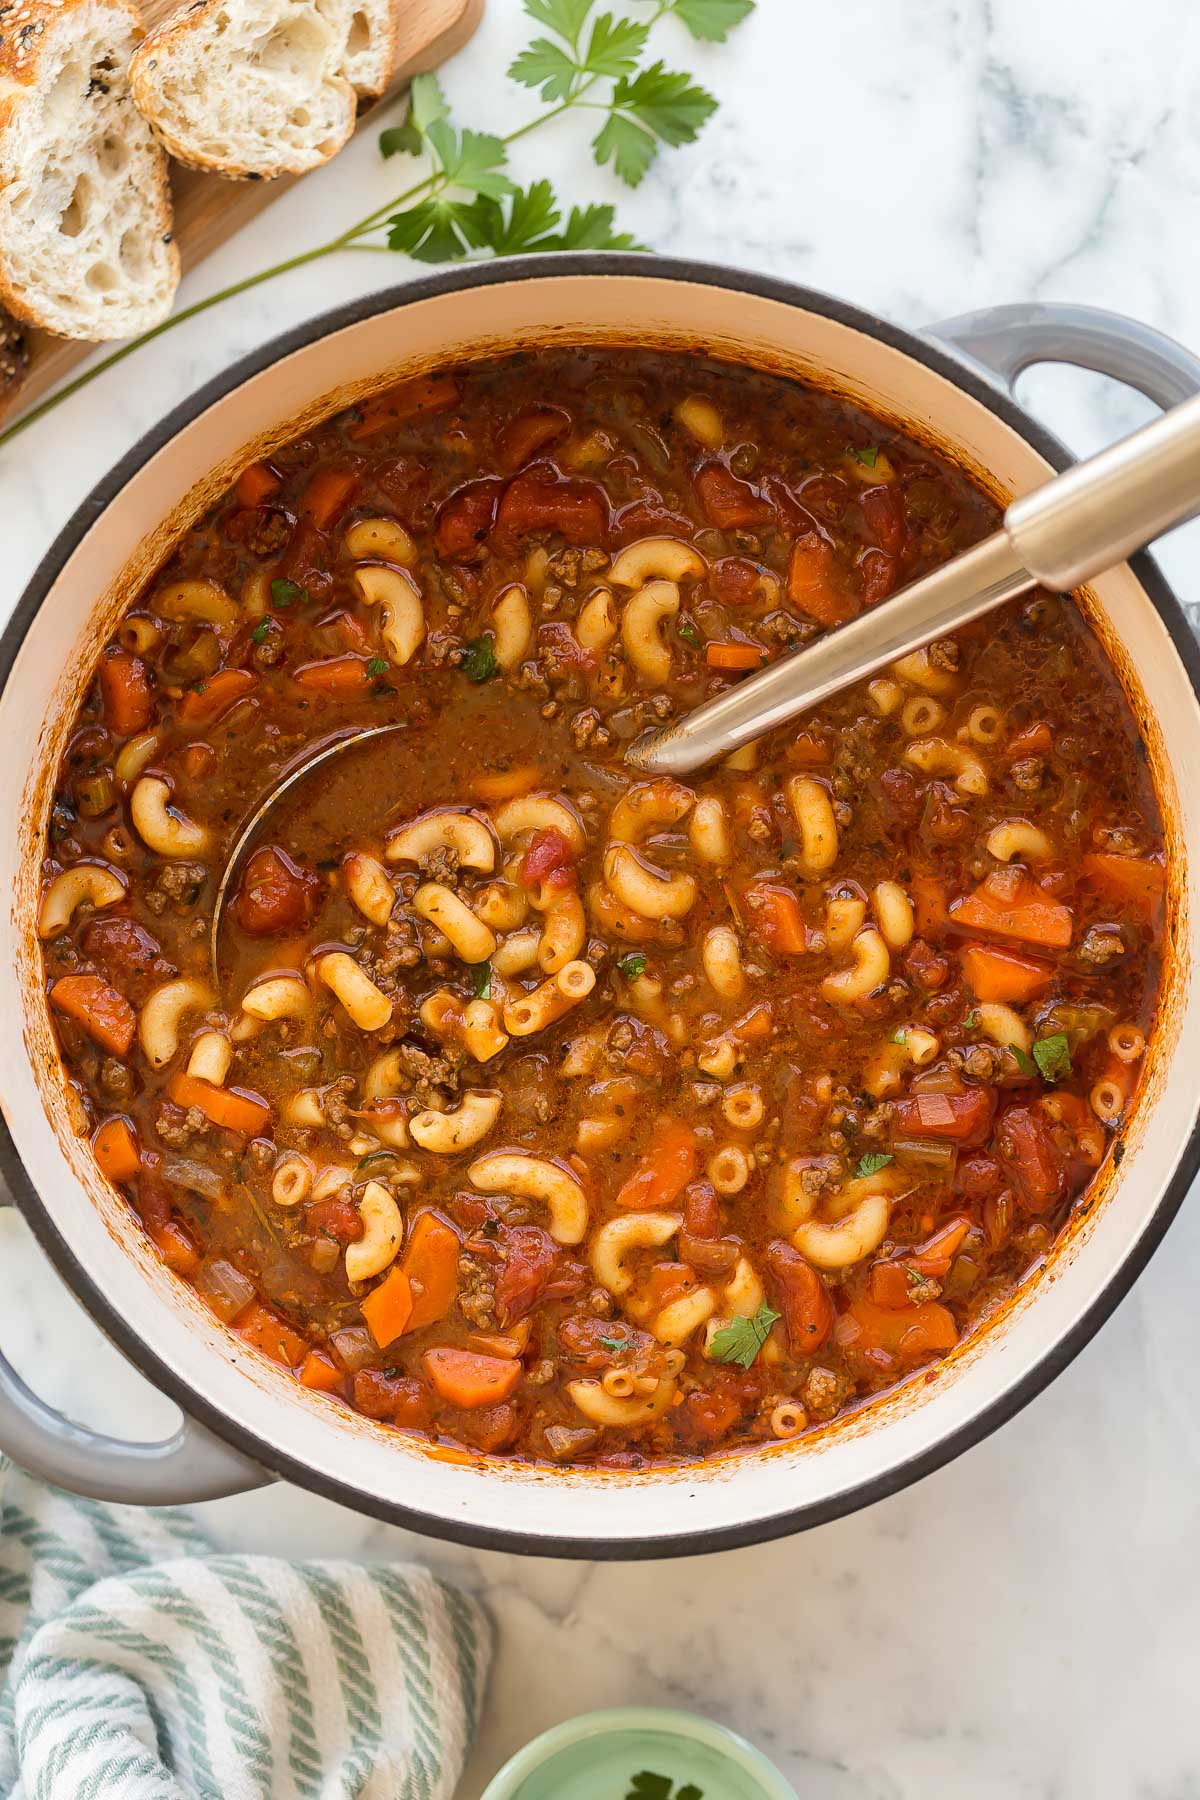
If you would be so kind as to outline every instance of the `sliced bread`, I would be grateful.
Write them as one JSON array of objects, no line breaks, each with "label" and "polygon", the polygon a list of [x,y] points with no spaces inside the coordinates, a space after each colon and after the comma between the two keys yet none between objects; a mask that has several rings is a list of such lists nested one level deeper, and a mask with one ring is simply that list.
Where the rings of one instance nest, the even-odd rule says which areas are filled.
[{"label": "sliced bread", "polygon": [[16,0],[0,9],[0,301],[15,317],[67,337],[97,341],[132,336],[160,322],[169,311],[179,278],[166,159],[132,101],[127,76],[129,59],[142,33],[141,16],[129,0]]},{"label": "sliced bread", "polygon": [[398,35],[398,0],[353,0],[343,67],[343,71],[361,98],[381,97],[390,84],[396,58]]},{"label": "sliced bread", "polygon": [[307,171],[331,158],[352,134],[356,115],[356,92],[344,69],[352,19],[351,0],[196,0],[147,36],[133,57],[129,74],[136,103],[169,153],[191,166],[236,177],[260,179]]}]

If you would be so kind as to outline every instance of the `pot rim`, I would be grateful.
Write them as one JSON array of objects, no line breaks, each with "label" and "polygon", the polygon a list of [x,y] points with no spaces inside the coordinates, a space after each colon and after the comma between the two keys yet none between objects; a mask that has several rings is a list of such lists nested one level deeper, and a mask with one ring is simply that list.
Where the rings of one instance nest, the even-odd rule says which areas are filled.
[{"label": "pot rim", "polygon": [[[273,1473],[338,1504],[430,1537],[483,1549],[556,1558],[642,1561],[704,1554],[772,1541],[861,1510],[932,1474],[1014,1417],[1075,1359],[1127,1294],[1160,1244],[1200,1168],[1200,1117],[1180,1150],[1172,1175],[1140,1239],[1066,1332],[1006,1390],[932,1445],[826,1498],[741,1524],[644,1538],[552,1537],[475,1524],[384,1501],[291,1456],[231,1419],[167,1365],[113,1306],[63,1237],[20,1159],[5,1122],[0,1133],[0,1170],[42,1250],[97,1324],[144,1376],[190,1416]],[[390,311],[463,290],[561,277],[646,277],[743,293],[823,317],[884,343],[958,388],[1002,421],[1059,472],[1076,461],[1068,449],[1009,395],[949,349],[861,308],[800,284],[718,263],[634,253],[584,252],[528,255],[421,277],[324,311],[247,354],[174,407],[127,451],[76,508],[35,570],[0,635],[0,705],[24,638],[72,553],[117,495],[180,431],[251,378],[330,334]],[[1142,551],[1127,563],[1161,618],[1200,702],[1200,647],[1174,594],[1150,554]]]}]

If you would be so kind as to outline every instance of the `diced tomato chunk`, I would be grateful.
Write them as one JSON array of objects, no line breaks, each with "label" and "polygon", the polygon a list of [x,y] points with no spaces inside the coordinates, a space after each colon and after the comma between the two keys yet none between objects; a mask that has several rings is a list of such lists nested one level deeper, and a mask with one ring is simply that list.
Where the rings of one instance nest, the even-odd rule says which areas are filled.
[{"label": "diced tomato chunk", "polygon": [[359,1209],[350,1202],[334,1196],[311,1204],[306,1210],[306,1224],[311,1232],[328,1237],[342,1245],[358,1241],[363,1236],[364,1228]]},{"label": "diced tomato chunk", "polygon": [[522,861],[520,879],[525,887],[532,889],[543,883],[554,885],[570,885],[576,854],[568,839],[556,827],[547,827],[535,833]]},{"label": "diced tomato chunk", "polygon": [[875,543],[892,558],[900,558],[906,546],[908,534],[903,491],[895,482],[866,489],[859,495],[859,503],[869,530]]},{"label": "diced tomato chunk", "polygon": [[720,462],[708,462],[698,470],[695,477],[695,488],[705,515],[711,525],[722,530],[749,528],[774,522],[775,514],[773,506],[758,494],[750,483],[735,475]]},{"label": "diced tomato chunk", "polygon": [[515,471],[549,445],[566,434],[571,425],[570,415],[564,409],[553,406],[536,406],[517,414],[502,430],[497,439],[497,456],[501,467],[507,471]]},{"label": "diced tomato chunk", "polygon": [[252,936],[270,936],[301,929],[310,921],[320,887],[317,877],[299,868],[283,850],[275,846],[263,846],[254,852],[245,865],[234,901],[234,910],[240,927]]},{"label": "diced tomato chunk", "polygon": [[609,534],[609,509],[604,489],[595,482],[561,476],[551,463],[534,465],[510,481],[500,502],[496,520],[496,532],[509,542],[533,532],[557,532],[572,546],[605,547]]},{"label": "diced tomato chunk", "polygon": [[797,1359],[813,1354],[825,1345],[833,1332],[835,1317],[833,1302],[822,1278],[794,1247],[782,1241],[775,1241],[769,1247],[765,1257],[772,1295],[784,1320],[792,1356]]},{"label": "diced tomato chunk", "polygon": [[748,605],[761,597],[763,573],[759,566],[743,557],[729,556],[718,560],[711,566],[710,581],[714,592],[724,604],[737,606]]},{"label": "diced tomato chunk", "polygon": [[998,1155],[1027,1211],[1038,1215],[1055,1206],[1065,1195],[1066,1176],[1060,1155],[1046,1120],[1034,1108],[1017,1106],[1006,1111],[999,1121],[995,1136]]},{"label": "diced tomato chunk", "polygon": [[466,563],[482,559],[486,540],[493,527],[504,483],[496,477],[471,482],[456,490],[438,509],[435,527],[435,550],[442,560]]},{"label": "diced tomato chunk", "polygon": [[872,607],[892,592],[897,584],[899,569],[896,559],[877,549],[869,549],[860,557],[857,565],[861,579],[861,597],[865,607]]},{"label": "diced tomato chunk", "polygon": [[995,1091],[986,1087],[978,1087],[959,1093],[924,1092],[893,1102],[893,1120],[897,1135],[905,1137],[925,1137],[965,1144],[979,1144],[985,1141],[996,1105]]}]

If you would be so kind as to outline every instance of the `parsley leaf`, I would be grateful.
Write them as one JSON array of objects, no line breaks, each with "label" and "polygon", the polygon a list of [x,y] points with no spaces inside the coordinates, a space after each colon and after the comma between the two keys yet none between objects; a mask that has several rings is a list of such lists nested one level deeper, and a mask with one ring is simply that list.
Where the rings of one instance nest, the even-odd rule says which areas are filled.
[{"label": "parsley leaf", "polygon": [[633,75],[637,68],[637,60],[646,43],[649,27],[637,21],[604,13],[595,20],[583,64],[589,74],[615,78]]},{"label": "parsley leaf", "polygon": [[853,454],[859,463],[869,468],[876,468],[879,452],[878,446],[867,446],[860,448],[853,448]]},{"label": "parsley leaf", "polygon": [[294,604],[306,604],[310,598],[306,588],[286,578],[274,578],[270,584],[271,603],[274,607],[284,609]]},{"label": "parsley leaf", "polygon": [[540,88],[542,99],[548,102],[560,102],[568,99],[579,71],[579,65],[567,50],[546,38],[536,38],[513,61],[508,70],[510,78],[529,88]]},{"label": "parsley leaf", "polygon": [[468,966],[468,974],[471,981],[472,991],[475,998],[488,999],[491,992],[492,970],[490,961],[486,961]]},{"label": "parsley leaf", "polygon": [[615,174],[630,187],[638,186],[657,153],[657,145],[653,136],[632,121],[613,112],[593,141],[594,158],[600,166],[611,160]]},{"label": "parsley leaf", "polygon": [[466,643],[460,667],[468,680],[480,684],[492,678],[500,672],[500,666],[494,654],[493,641],[490,634],[485,634]]},{"label": "parsley leaf", "polygon": [[486,246],[488,239],[486,227],[481,217],[479,202],[439,198],[427,200],[389,219],[388,248],[406,252],[417,260],[434,263],[459,260],[474,250]]},{"label": "parsley leaf", "polygon": [[856,1178],[862,1178],[876,1173],[894,1161],[894,1156],[889,1153],[872,1151],[864,1154],[860,1159],[855,1172]]},{"label": "parsley leaf", "polygon": [[627,1347],[628,1339],[624,1337],[602,1336],[599,1341],[606,1348],[613,1352],[621,1351]]},{"label": "parsley leaf", "polygon": [[425,152],[425,137],[429,126],[435,121],[448,117],[448,107],[436,76],[431,73],[417,75],[411,83],[409,108],[406,120],[401,126],[385,129],[380,136],[380,150],[385,159],[399,153],[419,155]]},{"label": "parsley leaf", "polygon": [[367,666],[367,676],[373,679],[378,679],[388,674],[390,666],[386,659],[376,656],[369,658]]},{"label": "parsley leaf", "polygon": [[1028,1078],[1035,1078],[1039,1072],[1037,1066],[1029,1055],[1016,1044],[1009,1046],[1016,1061],[1019,1071]]},{"label": "parsley leaf", "polygon": [[906,1040],[908,1029],[907,1025],[901,1025],[892,1035],[890,1041],[896,1045],[903,1045]]},{"label": "parsley leaf", "polygon": [[963,1024],[965,1029],[971,1030],[977,1028],[980,1021],[978,1011],[972,1010],[964,1019]]},{"label": "parsley leaf", "polygon": [[695,625],[690,621],[686,619],[676,625],[677,634],[681,639],[694,647],[699,647],[701,642],[699,633]]},{"label": "parsley leaf", "polygon": [[583,26],[595,0],[525,0],[525,12],[537,23],[545,26],[568,41],[573,47],[577,45]]},{"label": "parsley leaf", "polygon": [[633,1783],[625,1800],[671,1800],[673,1789],[673,1782],[671,1778],[647,1770],[639,1773],[633,1777]]},{"label": "parsley leaf", "polygon": [[501,138],[465,129],[459,132],[444,118],[433,120],[425,133],[426,141],[440,163],[450,185],[477,194],[485,194],[494,198],[513,191],[514,185],[510,178],[499,171],[508,156]]},{"label": "parsley leaf", "polygon": [[637,186],[659,150],[659,141],[675,146],[693,140],[718,103],[685,72],[670,71],[660,60],[630,77],[622,76],[614,86],[610,116],[593,142],[594,159],[601,165],[611,160],[616,174],[630,186]]},{"label": "parsley leaf", "polygon": [[573,207],[559,242],[552,247],[564,250],[591,249],[628,249],[639,250],[647,247],[631,234],[614,231],[615,210],[612,205],[595,203],[582,207]]},{"label": "parsley leaf", "polygon": [[251,640],[257,644],[263,644],[271,628],[271,621],[265,618],[251,631]]},{"label": "parsley leaf", "polygon": [[675,0],[671,9],[696,40],[724,43],[730,31],[743,21],[754,9],[756,0]]},{"label": "parsley leaf", "polygon": [[1068,1079],[1072,1073],[1072,1065],[1069,1038],[1065,1032],[1057,1032],[1036,1040],[1033,1047],[1033,1057],[1044,1080],[1049,1083]]},{"label": "parsley leaf", "polygon": [[648,960],[644,953],[634,952],[622,956],[618,961],[616,966],[621,974],[629,981],[637,980],[644,974]]},{"label": "parsley leaf", "polygon": [[735,1316],[728,1325],[714,1333],[709,1352],[714,1361],[737,1363],[746,1368],[751,1366],[768,1338],[771,1329],[781,1315],[764,1302],[752,1318]]}]

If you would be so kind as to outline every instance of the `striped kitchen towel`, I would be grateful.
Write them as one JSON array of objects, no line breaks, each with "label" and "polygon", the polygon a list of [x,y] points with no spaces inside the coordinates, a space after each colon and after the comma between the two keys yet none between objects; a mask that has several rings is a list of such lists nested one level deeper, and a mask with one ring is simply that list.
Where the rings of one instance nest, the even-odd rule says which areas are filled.
[{"label": "striped kitchen towel", "polygon": [[185,1512],[101,1505],[40,1485],[0,1460],[0,1796],[12,1800],[451,1800],[475,1729],[491,1651],[490,1625],[476,1603],[423,1568],[216,1554]]}]

